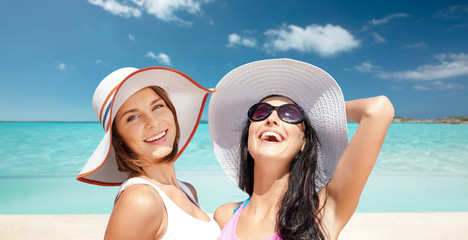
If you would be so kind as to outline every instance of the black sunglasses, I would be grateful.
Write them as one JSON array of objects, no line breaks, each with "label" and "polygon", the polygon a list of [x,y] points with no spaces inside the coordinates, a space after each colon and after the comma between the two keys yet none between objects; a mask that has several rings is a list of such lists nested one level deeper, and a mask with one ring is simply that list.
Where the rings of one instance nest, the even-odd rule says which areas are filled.
[{"label": "black sunglasses", "polygon": [[294,104],[286,104],[279,106],[273,106],[267,103],[258,103],[249,108],[248,115],[249,120],[254,121],[261,121],[269,117],[273,111],[276,110],[280,119],[285,122],[295,124],[302,122],[304,119],[304,113],[303,109],[299,106]]}]

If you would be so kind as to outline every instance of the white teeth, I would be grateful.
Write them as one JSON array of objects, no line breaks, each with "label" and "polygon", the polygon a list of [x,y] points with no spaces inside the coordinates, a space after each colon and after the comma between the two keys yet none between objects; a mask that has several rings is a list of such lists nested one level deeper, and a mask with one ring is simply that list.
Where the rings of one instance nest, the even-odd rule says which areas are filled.
[{"label": "white teeth", "polygon": [[266,132],[261,135],[261,140],[264,140],[271,136],[275,137],[278,142],[281,142],[282,140],[282,139],[278,133],[272,132]]},{"label": "white teeth", "polygon": [[145,142],[149,142],[157,140],[161,138],[166,135],[166,131],[163,132],[151,138],[144,140]]}]

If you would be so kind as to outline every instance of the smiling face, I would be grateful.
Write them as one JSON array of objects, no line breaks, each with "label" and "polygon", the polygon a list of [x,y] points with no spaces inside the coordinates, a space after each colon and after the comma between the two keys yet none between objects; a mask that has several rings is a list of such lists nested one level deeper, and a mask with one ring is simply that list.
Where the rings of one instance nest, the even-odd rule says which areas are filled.
[{"label": "smiling face", "polygon": [[[263,159],[270,161],[274,159],[278,159],[289,164],[305,144],[304,129],[304,123],[294,124],[286,123],[280,119],[277,112],[273,111],[269,117],[264,120],[260,121],[251,122],[249,129],[248,146],[248,151],[256,162]],[[285,97],[278,96],[274,96],[265,99],[261,102],[266,102],[273,106],[280,106],[286,104],[294,104],[293,101]]]},{"label": "smiling face", "polygon": [[173,150],[177,132],[177,128],[173,112],[170,109],[165,101],[152,88],[145,88],[140,90],[127,99],[118,111],[115,117],[114,122],[117,132],[123,142],[129,150],[141,159],[152,162],[158,162],[170,154]]}]

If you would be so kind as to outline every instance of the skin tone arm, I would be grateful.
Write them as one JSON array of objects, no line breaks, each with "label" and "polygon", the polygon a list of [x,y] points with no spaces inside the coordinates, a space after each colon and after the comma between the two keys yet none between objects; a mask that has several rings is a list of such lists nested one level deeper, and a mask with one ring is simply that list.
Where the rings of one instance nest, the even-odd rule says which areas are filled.
[{"label": "skin tone arm", "polygon": [[346,110],[348,121],[353,121],[359,123],[358,128],[353,136],[337,166],[333,177],[325,191],[320,192],[320,199],[324,199],[324,194],[328,194],[324,209],[323,222],[327,229],[333,235],[338,234],[350,219],[357,207],[360,196],[374,165],[379,153],[389,126],[394,116],[394,110],[392,104],[385,95],[376,97],[346,101]]},{"label": "skin tone arm", "polygon": [[165,231],[164,222],[167,222],[167,218],[163,202],[161,198],[150,186],[144,185],[134,185],[123,191],[113,209],[106,231],[104,240],[108,240],[153,239],[161,237]]}]

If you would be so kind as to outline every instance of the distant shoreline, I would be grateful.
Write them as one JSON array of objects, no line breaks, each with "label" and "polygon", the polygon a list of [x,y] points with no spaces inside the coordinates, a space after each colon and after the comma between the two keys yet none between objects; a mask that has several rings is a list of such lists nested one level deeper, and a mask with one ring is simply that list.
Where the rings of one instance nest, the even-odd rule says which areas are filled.
[{"label": "distant shoreline", "polygon": [[[395,117],[393,120],[394,123],[428,123],[451,124],[468,124],[468,116],[454,116],[450,117],[430,119],[421,119],[402,117]],[[97,121],[0,121],[0,123],[100,123]],[[208,120],[200,120],[200,123],[208,123]]]},{"label": "distant shoreline", "polygon": [[395,117],[393,121],[395,123],[429,123],[448,124],[468,124],[468,116],[455,116],[451,117],[442,118],[430,119],[418,119],[402,117]]}]

